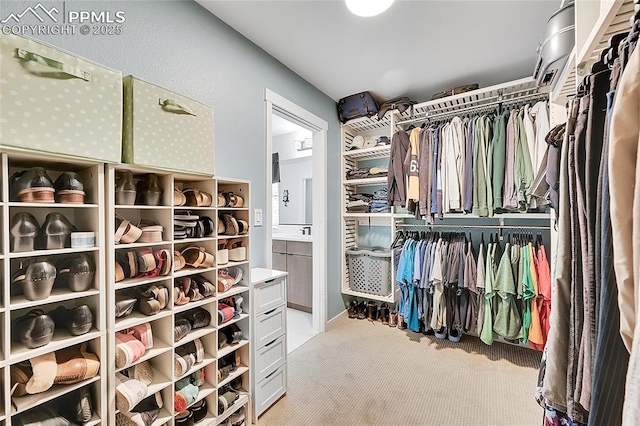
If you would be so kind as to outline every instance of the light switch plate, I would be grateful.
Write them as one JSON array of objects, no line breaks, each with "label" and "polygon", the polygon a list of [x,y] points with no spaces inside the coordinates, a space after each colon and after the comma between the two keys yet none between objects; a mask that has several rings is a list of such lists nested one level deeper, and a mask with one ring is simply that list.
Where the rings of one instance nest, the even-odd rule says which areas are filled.
[{"label": "light switch plate", "polygon": [[254,226],[259,227],[263,226],[263,213],[262,209],[254,209]]}]

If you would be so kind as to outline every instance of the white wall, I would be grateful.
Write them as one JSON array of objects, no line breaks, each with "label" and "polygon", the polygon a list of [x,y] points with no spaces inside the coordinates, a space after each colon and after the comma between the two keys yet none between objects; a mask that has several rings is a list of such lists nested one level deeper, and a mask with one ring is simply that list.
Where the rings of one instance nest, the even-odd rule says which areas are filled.
[{"label": "white wall", "polygon": [[284,134],[273,137],[273,152],[278,152],[280,162],[297,158],[310,157],[312,154],[312,150],[298,151],[295,147],[295,140],[302,140],[312,137],[312,132],[301,128],[299,131]]}]

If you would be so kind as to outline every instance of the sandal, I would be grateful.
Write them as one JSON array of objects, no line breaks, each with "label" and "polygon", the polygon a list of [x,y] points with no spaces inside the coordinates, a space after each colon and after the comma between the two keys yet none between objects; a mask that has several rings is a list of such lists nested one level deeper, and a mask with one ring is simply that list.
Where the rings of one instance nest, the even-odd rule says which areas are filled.
[{"label": "sandal", "polygon": [[181,252],[184,257],[186,264],[195,268],[201,267],[206,268],[212,267],[215,262],[215,257],[211,254],[206,252],[206,249],[203,247],[198,247],[192,246],[184,249]]},{"label": "sandal", "polygon": [[192,284],[191,282],[192,280],[188,277],[183,277],[181,278],[177,278],[174,283],[174,305],[180,306],[186,304],[192,300],[187,295]]},{"label": "sandal", "polygon": [[115,234],[114,239],[115,244],[126,244],[135,243],[142,235],[142,230],[136,226],[126,219],[125,219],[117,215],[116,222],[117,230]]},{"label": "sandal", "polygon": [[211,194],[197,189],[184,189],[183,192],[187,200],[186,205],[192,207],[210,207],[213,201]]},{"label": "sandal", "polygon": [[217,265],[224,265],[228,263],[229,259],[229,250],[227,247],[227,240],[219,240],[218,242],[217,259]]},{"label": "sandal", "polygon": [[141,219],[138,225],[141,231],[141,235],[138,240],[139,242],[144,243],[151,243],[162,242],[163,232],[163,227],[154,221],[145,219]]},{"label": "sandal", "polygon": [[217,224],[217,231],[218,235],[221,235],[225,233],[226,229],[223,221],[219,218],[218,217]]},{"label": "sandal", "polygon": [[224,214],[223,213],[222,218],[224,222],[225,230],[224,234],[226,235],[233,236],[238,235],[239,231],[239,227],[238,223],[236,219],[233,215],[229,214]]},{"label": "sandal", "polygon": [[174,267],[174,272],[183,269],[186,265],[186,261],[182,254],[181,254],[179,250],[175,250],[174,253],[174,263],[173,261]]},{"label": "sandal", "polygon": [[186,204],[187,200],[186,196],[178,188],[174,188],[173,199],[173,205],[176,206],[182,206]]},{"label": "sandal", "polygon": [[230,240],[227,244],[228,249],[229,247],[229,252],[228,256],[230,261],[239,262],[246,261],[247,257],[246,248],[243,244],[244,244],[244,238],[238,238]]},{"label": "sandal", "polygon": [[225,207],[226,203],[226,200],[223,194],[219,192],[217,195],[217,206],[218,208],[222,208]]},{"label": "sandal", "polygon": [[210,297],[214,295],[216,290],[216,286],[200,275],[196,275],[191,277],[192,281],[194,281],[198,288],[200,294],[205,298]]},{"label": "sandal", "polygon": [[234,284],[235,286],[235,281],[233,277],[224,272],[220,271],[218,273],[217,284],[218,282],[217,287],[218,293],[223,293],[227,291],[232,288]]},{"label": "sandal", "polygon": [[249,229],[249,225],[247,221],[239,219],[237,219],[239,230],[239,234],[241,235],[245,235],[248,233]]}]

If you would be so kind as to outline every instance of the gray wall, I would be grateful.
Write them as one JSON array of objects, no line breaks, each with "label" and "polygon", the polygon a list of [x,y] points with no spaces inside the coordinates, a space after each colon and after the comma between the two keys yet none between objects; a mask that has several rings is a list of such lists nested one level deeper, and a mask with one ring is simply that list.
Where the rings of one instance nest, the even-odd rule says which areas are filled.
[{"label": "gray wall", "polygon": [[[212,106],[215,110],[216,162],[217,175],[251,180],[253,185],[252,196],[252,207],[265,209],[265,115],[264,92],[268,88],[299,105],[328,122],[328,225],[328,317],[331,318],[345,309],[340,291],[340,225],[339,204],[340,182],[340,139],[335,102],[194,2],[188,1],[112,1],[106,2],[66,1],[67,9],[96,11],[105,10],[126,12],[126,22],[122,24],[123,34],[115,36],[79,35],[52,35],[34,36],[44,41],[122,71],[124,75],[132,74]],[[253,234],[251,253],[255,266],[263,266],[266,260],[264,228],[255,228]],[[10,13],[19,13],[35,2],[3,0],[0,4],[0,15],[3,19]],[[45,6],[55,5],[62,10],[62,2],[41,0]],[[265,217],[264,223],[269,224],[271,219]]]}]

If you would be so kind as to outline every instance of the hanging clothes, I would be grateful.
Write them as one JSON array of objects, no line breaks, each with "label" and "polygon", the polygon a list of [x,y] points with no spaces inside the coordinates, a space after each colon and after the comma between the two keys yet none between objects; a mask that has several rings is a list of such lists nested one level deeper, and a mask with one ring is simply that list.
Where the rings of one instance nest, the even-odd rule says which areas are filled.
[{"label": "hanging clothes", "polygon": [[400,131],[393,134],[390,150],[390,156],[389,160],[387,185],[388,191],[388,204],[391,206],[404,206],[406,203],[406,171],[403,164],[410,146],[409,138],[405,131]]},{"label": "hanging clothes", "polygon": [[503,193],[506,153],[506,115],[503,114],[496,117],[493,124],[492,157],[492,170],[491,177],[493,200],[493,206],[494,210],[501,210],[503,206]]},{"label": "hanging clothes", "polygon": [[494,337],[493,326],[494,322],[493,317],[493,298],[495,294],[494,283],[495,285],[496,269],[496,265],[495,260],[497,244],[495,243],[489,243],[487,247],[487,252],[485,270],[484,317],[482,331],[480,337],[483,342],[489,345],[493,343]]},{"label": "hanging clothes", "polygon": [[497,295],[495,302],[497,306],[496,313],[493,325],[493,331],[506,339],[513,340],[518,339],[522,329],[522,323],[520,314],[517,308],[515,299],[517,294],[511,260],[511,245],[507,243],[497,269],[494,287]]},{"label": "hanging clothes", "polygon": [[507,123],[506,130],[506,150],[505,169],[503,195],[503,202],[502,207],[506,210],[514,210],[518,208],[515,175],[516,141],[516,122],[517,110],[511,110]]}]

